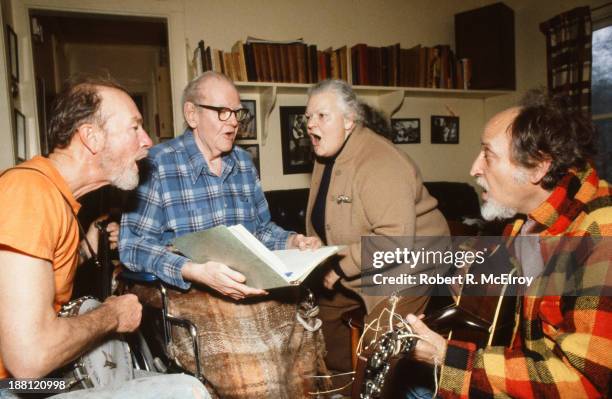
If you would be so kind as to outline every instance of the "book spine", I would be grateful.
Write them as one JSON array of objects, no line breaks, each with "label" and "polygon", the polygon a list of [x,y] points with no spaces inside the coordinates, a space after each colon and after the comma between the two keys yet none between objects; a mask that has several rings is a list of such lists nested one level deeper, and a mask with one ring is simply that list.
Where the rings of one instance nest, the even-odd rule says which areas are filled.
[{"label": "book spine", "polygon": [[289,81],[292,83],[299,83],[298,71],[297,58],[297,45],[293,44],[288,47],[289,53],[289,67],[291,80]]},{"label": "book spine", "polygon": [[347,48],[346,46],[342,46],[339,50],[338,58],[339,58],[340,63],[339,67],[340,71],[340,78],[343,80],[348,82],[348,72],[347,68],[348,62],[348,53]]},{"label": "book spine", "polygon": [[318,53],[316,45],[310,45],[309,48],[309,59],[310,69],[312,77],[311,83],[317,83],[319,80],[318,62],[318,58],[317,53]]},{"label": "book spine", "polygon": [[298,83],[307,83],[307,78],[305,49],[306,45],[299,45],[296,48],[297,52],[297,56],[298,78]]},{"label": "book spine", "polygon": [[247,68],[247,74],[248,80],[253,82],[257,81],[257,77],[255,65],[255,60],[253,52],[252,44],[244,44],[245,57]]},{"label": "book spine", "polygon": [[352,70],[351,68],[352,74],[352,84],[355,85],[361,85],[361,83],[359,75],[359,62],[358,49],[356,45],[352,47],[351,48],[351,62]]},{"label": "book spine", "polygon": [[212,71],[213,67],[212,66],[212,57],[211,50],[210,46],[208,46],[205,53],[206,55],[206,65],[207,71]]},{"label": "book spine", "polygon": [[198,67],[196,73],[198,76],[206,70],[206,62],[205,47],[204,42],[205,41],[201,40],[198,42],[198,46],[197,55],[199,59],[198,63]]},{"label": "book spine", "polygon": [[272,46],[273,52],[273,56],[276,73],[276,82],[284,82],[283,77],[282,69],[281,54],[281,44],[277,44]]}]

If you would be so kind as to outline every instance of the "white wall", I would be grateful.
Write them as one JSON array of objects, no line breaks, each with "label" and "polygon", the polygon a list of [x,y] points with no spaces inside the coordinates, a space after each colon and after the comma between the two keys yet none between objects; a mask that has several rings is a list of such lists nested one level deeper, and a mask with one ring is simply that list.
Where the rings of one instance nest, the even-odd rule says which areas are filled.
[{"label": "white wall", "polygon": [[[441,0],[337,0],[333,1],[319,0],[239,0],[231,2],[221,2],[210,0],[110,0],[104,3],[93,0],[12,0],[13,16],[17,18],[19,34],[27,33],[26,9],[34,4],[43,9],[43,2],[55,8],[137,15],[171,15],[170,32],[170,55],[176,131],[181,124],[180,105],[176,103],[187,80],[187,63],[197,42],[202,39],[213,48],[229,50],[235,41],[251,36],[273,39],[303,38],[306,42],[317,44],[319,48],[336,47],[363,42],[373,46],[389,45],[398,42],[405,48],[418,44],[429,46],[448,43],[454,48],[454,14],[495,2],[491,0],[467,0],[463,1]],[[478,149],[479,136],[487,118],[502,109],[511,105],[529,88],[546,83],[545,37],[539,32],[539,23],[559,13],[580,5],[597,5],[605,1],[553,0],[538,1],[524,0],[509,0],[505,2],[515,10],[517,93],[487,100],[457,99],[407,99],[395,117],[419,117],[421,121],[421,144],[400,146],[420,164],[425,180],[471,181],[468,174],[470,164]],[[282,175],[282,165],[278,108],[270,114],[270,127],[265,147],[260,141],[262,182],[266,190],[309,186],[309,175]],[[431,114],[448,114],[444,105],[449,105],[460,118],[460,145],[429,145],[429,120]],[[306,96],[293,94],[279,96],[277,105],[305,105]],[[26,97],[31,96],[30,90],[25,90]]]},{"label": "white wall", "polygon": [[[345,0],[325,1],[297,0],[289,2],[281,0],[266,0],[264,8],[261,1],[207,2],[196,0],[185,0],[185,27],[188,46],[190,51],[201,38],[213,48],[229,50],[236,40],[244,40],[248,36],[281,40],[301,37],[308,43],[318,44],[318,48],[349,46],[362,42],[375,46],[388,45],[399,42],[404,49],[419,44],[427,46],[449,43],[454,49],[454,14],[495,2],[484,0],[453,1],[449,0],[417,1],[395,0]],[[499,111],[515,104],[529,88],[546,84],[545,37],[539,30],[539,24],[553,16],[578,6],[599,4],[605,1],[555,0],[510,0],[504,2],[515,11],[515,44],[517,89],[515,93],[485,100],[439,98],[406,98],[401,109],[393,117],[417,117],[421,119],[421,144],[399,145],[400,149],[408,153],[420,167],[426,181],[459,181],[472,182],[469,173],[470,166],[479,149],[480,135],[486,120]],[[266,190],[287,188],[308,187],[309,175],[283,175],[278,105],[305,105],[306,95],[280,95],[270,118],[268,139],[264,147],[260,142],[262,183]],[[456,145],[430,144],[430,115],[448,115],[447,106],[460,118],[460,143]],[[371,103],[376,103],[376,99],[367,98]]]}]

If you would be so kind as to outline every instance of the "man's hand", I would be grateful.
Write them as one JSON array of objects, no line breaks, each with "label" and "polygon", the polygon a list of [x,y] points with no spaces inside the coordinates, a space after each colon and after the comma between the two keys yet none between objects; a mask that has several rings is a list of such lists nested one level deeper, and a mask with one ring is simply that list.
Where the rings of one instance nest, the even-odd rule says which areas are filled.
[{"label": "man's hand", "polygon": [[125,294],[127,295],[115,296],[110,296],[104,301],[103,305],[112,309],[115,316],[116,316],[117,322],[116,332],[121,333],[128,332],[132,332],[137,329],[140,324],[142,315],[142,306],[135,295],[131,294]]},{"label": "man's hand", "polygon": [[[108,217],[108,215],[103,215],[95,220],[91,223],[86,234],[87,240],[91,245],[93,250],[96,251],[98,250],[99,237],[99,231],[97,227],[96,228],[96,223],[106,220]],[[109,234],[109,244],[111,250],[117,248],[119,232],[119,224],[115,222],[111,222],[106,226],[106,230]],[[80,244],[81,248],[81,252],[84,256],[84,260],[91,258],[92,254],[91,256],[89,249],[84,240]]]},{"label": "man's hand", "polygon": [[340,276],[333,270],[329,270],[325,275],[323,280],[323,284],[326,289],[332,290],[335,284],[340,278]]},{"label": "man's hand", "polygon": [[107,225],[106,230],[107,231],[109,235],[108,237],[110,249],[113,250],[117,248],[118,247],[119,229],[119,224],[115,222],[112,222]]},{"label": "man's hand", "polygon": [[312,249],[317,249],[322,246],[322,242],[318,237],[314,236],[305,236],[301,234],[293,234],[288,237],[287,248],[290,249],[297,248],[301,250]]},{"label": "man's hand", "polygon": [[238,300],[253,296],[267,295],[267,291],[247,286],[243,283],[247,280],[244,275],[232,269],[226,265],[218,262],[209,261],[203,264],[189,262],[184,265],[182,270],[182,274],[185,279],[195,282],[202,283],[214,289],[222,294]]},{"label": "man's hand", "polygon": [[432,365],[436,363],[440,365],[444,363],[447,346],[447,342],[445,338],[431,330],[421,321],[423,315],[418,317],[410,313],[406,318],[407,322],[412,328],[414,333],[424,338],[425,339],[419,339],[413,352],[413,355],[416,360],[428,363]]}]

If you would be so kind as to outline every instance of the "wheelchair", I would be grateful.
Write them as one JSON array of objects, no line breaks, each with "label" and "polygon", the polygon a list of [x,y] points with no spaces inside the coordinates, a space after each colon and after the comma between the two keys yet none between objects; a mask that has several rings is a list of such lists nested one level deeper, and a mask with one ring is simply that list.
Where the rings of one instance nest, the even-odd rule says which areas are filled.
[{"label": "wheelchair", "polygon": [[[120,272],[113,278],[116,262],[111,249],[106,228],[110,220],[95,223],[99,234],[97,253],[101,267],[96,267],[92,265],[83,265],[79,267],[80,280],[76,286],[75,297],[80,297],[86,295],[92,295],[103,301],[110,295],[129,293],[128,288],[136,284],[154,287],[159,293],[161,300],[161,309],[144,305],[142,323],[138,331],[127,336],[127,341],[131,350],[133,364],[136,369],[164,373],[186,373],[194,376],[204,383],[200,361],[198,341],[198,329],[192,322],[186,319],[173,316],[169,311],[167,289],[166,285],[154,274],[145,272],[133,272],[122,266]],[[190,337],[195,358],[195,374],[182,367],[176,358],[168,349],[173,345],[173,328],[184,328]]]},{"label": "wheelchair", "polygon": [[[155,313],[157,313],[157,320],[161,319],[161,336],[162,340],[161,345],[154,345],[157,339],[155,336],[148,336],[141,344],[146,347],[144,353],[149,352],[149,355],[137,359],[143,369],[164,372],[169,370],[193,374],[181,367],[176,357],[167,349],[173,344],[172,329],[178,327],[186,329],[190,337],[195,358],[195,368],[196,372],[194,376],[204,382],[200,360],[200,352],[198,344],[198,330],[194,323],[186,319],[173,316],[169,313],[167,289],[165,285],[158,277],[151,273],[143,272],[133,272],[124,267],[118,275],[118,279],[128,287],[135,284],[153,286],[157,288],[161,298],[161,309],[155,309],[152,307],[145,305],[146,309],[143,308],[143,325],[158,327],[160,323],[155,323]],[[157,348],[156,354],[159,356],[154,357],[147,342],[151,342],[151,346]]]}]

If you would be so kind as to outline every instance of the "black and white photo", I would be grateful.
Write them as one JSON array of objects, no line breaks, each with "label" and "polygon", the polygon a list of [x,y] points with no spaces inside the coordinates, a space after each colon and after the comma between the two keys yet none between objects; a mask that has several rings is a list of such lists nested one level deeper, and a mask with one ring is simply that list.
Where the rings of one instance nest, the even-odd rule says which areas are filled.
[{"label": "black and white photo", "polygon": [[459,144],[459,117],[453,116],[437,116],[431,115],[431,143],[440,144]]},{"label": "black and white photo", "polygon": [[15,124],[14,141],[14,145],[15,163],[17,164],[26,160],[27,156],[27,150],[26,127],[26,122],[25,117],[19,110],[15,109],[14,112]]},{"label": "black and white photo", "polygon": [[420,118],[405,118],[403,119],[391,119],[392,135],[392,142],[396,144],[421,143]]},{"label": "black and white photo", "polygon": [[256,100],[242,100],[241,102],[243,107],[249,110],[250,115],[250,119],[240,124],[238,130],[236,140],[257,140],[257,131],[256,108]]},{"label": "black and white photo", "polygon": [[283,174],[309,173],[312,171],[314,158],[311,141],[307,133],[307,121],[305,115],[305,107],[301,106],[288,106],[284,107],[280,107],[281,131],[282,156],[283,160]]},{"label": "black and white photo", "polygon": [[16,34],[11,27],[7,25],[8,50],[9,52],[9,64],[11,76],[13,82],[19,82],[19,63],[18,42]]}]

